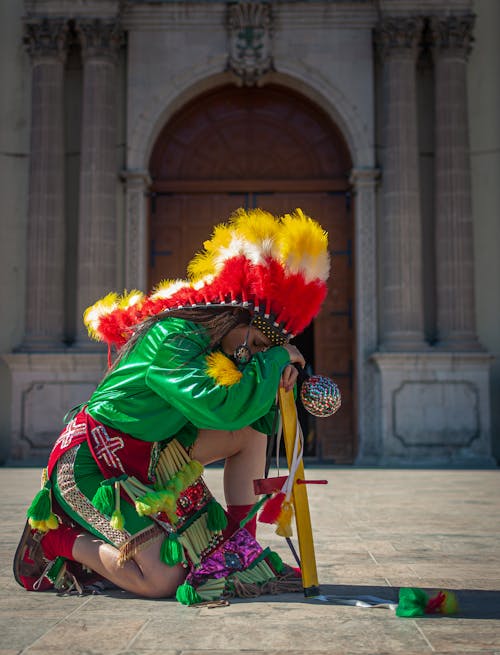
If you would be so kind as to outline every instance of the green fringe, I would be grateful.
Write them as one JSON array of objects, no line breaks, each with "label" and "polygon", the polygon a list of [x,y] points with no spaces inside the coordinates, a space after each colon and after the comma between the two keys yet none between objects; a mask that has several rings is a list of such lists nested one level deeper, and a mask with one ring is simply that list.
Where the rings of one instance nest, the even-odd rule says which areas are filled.
[{"label": "green fringe", "polygon": [[266,501],[270,498],[271,494],[264,496],[255,503],[250,510],[245,518],[240,521],[240,527],[244,527],[258,512]]},{"label": "green fringe", "polygon": [[215,532],[224,530],[227,526],[228,522],[227,516],[222,507],[214,498],[208,505],[207,514],[207,526],[210,531]]},{"label": "green fringe", "polygon": [[48,520],[52,512],[50,489],[50,480],[46,484],[36,495],[27,511],[27,517],[35,521],[44,521]]},{"label": "green fringe", "polygon": [[204,601],[208,601],[220,599],[226,587],[226,578],[220,578],[218,579],[210,579],[206,582],[202,584],[197,588],[197,592],[200,597]]},{"label": "green fringe", "polygon": [[103,480],[97,490],[92,500],[92,504],[98,511],[107,516],[112,516],[115,509],[115,495],[113,486],[114,482],[110,484],[110,480]]},{"label": "green fringe", "polygon": [[279,554],[273,551],[270,551],[266,558],[268,562],[278,575],[283,571],[284,564]]},{"label": "green fringe", "polygon": [[238,578],[240,580],[245,583],[253,583],[262,584],[276,577],[274,573],[266,562],[262,561],[253,568],[235,572],[232,577]]},{"label": "green fringe", "polygon": [[180,563],[184,560],[184,554],[182,546],[175,537],[168,537],[164,539],[161,547],[160,556],[161,561],[169,566],[173,566]]},{"label": "green fringe", "polygon": [[176,597],[177,601],[185,605],[191,605],[202,602],[203,600],[197,593],[195,589],[189,583],[184,583],[177,588]]}]

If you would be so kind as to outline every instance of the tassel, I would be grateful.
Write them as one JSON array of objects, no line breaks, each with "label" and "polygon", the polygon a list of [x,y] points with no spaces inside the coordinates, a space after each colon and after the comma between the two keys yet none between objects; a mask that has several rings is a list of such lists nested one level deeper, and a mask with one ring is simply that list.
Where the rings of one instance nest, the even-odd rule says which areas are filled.
[{"label": "tassel", "polygon": [[115,498],[113,489],[111,485],[112,485],[114,481],[108,480],[103,480],[97,490],[92,500],[92,504],[98,511],[107,516],[112,516],[115,506]]},{"label": "tassel", "polygon": [[266,558],[268,562],[277,574],[280,574],[283,570],[284,564],[279,554],[273,551],[270,551]]},{"label": "tassel", "polygon": [[197,593],[193,586],[188,583],[184,583],[177,588],[176,597],[177,601],[185,605],[191,605],[202,602],[202,599]]},{"label": "tassel", "polygon": [[46,532],[59,527],[59,523],[56,515],[52,512],[52,508],[50,486],[50,480],[44,486],[36,495],[27,511],[27,517],[31,528],[39,530],[41,532]]},{"label": "tassel", "polygon": [[37,521],[33,519],[28,519],[31,528],[39,531],[45,533],[51,530],[57,530],[59,527],[59,520],[55,514],[51,514],[47,520]]},{"label": "tassel", "polygon": [[440,612],[443,614],[448,615],[456,613],[459,611],[459,605],[458,600],[456,596],[453,592],[449,591],[441,591],[440,593],[444,595],[444,598],[441,604]]},{"label": "tassel", "polygon": [[111,527],[119,531],[123,531],[124,529],[125,520],[120,507],[120,483],[117,479],[114,484],[115,504],[115,509],[111,517],[110,523]]},{"label": "tassel", "polygon": [[124,530],[125,520],[123,515],[120,510],[115,510],[112,515],[110,520],[110,524],[112,528],[119,531],[123,531]]},{"label": "tassel", "polygon": [[49,485],[46,485],[37,493],[30,506],[27,511],[27,517],[36,521],[44,521],[48,519],[52,511]]},{"label": "tassel", "polygon": [[452,614],[458,612],[458,602],[454,593],[449,591],[439,591],[434,597],[430,598],[426,592],[417,588],[401,588],[399,594],[399,602],[396,611],[396,615],[400,617],[411,617],[422,616],[433,613]]},{"label": "tassel", "polygon": [[181,545],[176,537],[172,536],[165,538],[162,544],[160,552],[160,560],[170,567],[180,563],[184,560],[184,553]]},{"label": "tassel", "polygon": [[291,537],[292,535],[291,521],[293,516],[293,507],[290,502],[284,501],[282,507],[280,514],[277,520],[277,528],[275,532],[280,536],[287,537]]},{"label": "tassel", "polygon": [[458,602],[454,593],[450,591],[446,591],[440,590],[436,595],[429,599],[425,607],[425,614],[439,613],[448,615],[458,612]]},{"label": "tassel", "polygon": [[151,491],[136,499],[135,505],[137,513],[141,516],[155,514],[162,510],[162,498],[161,496],[162,492],[157,492]]},{"label": "tassel", "polygon": [[215,532],[224,530],[228,524],[228,520],[226,514],[223,509],[221,505],[214,499],[208,504],[207,517],[207,526],[210,531]]},{"label": "tassel", "polygon": [[273,496],[269,498],[265,504],[259,517],[259,522],[270,524],[276,523],[281,512],[283,503],[286,497],[283,492],[278,492]]}]

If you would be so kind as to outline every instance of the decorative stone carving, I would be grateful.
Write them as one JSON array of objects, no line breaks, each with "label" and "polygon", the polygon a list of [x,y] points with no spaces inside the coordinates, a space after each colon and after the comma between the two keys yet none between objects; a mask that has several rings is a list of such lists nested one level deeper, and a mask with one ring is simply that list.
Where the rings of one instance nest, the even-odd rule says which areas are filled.
[{"label": "decorative stone carving", "polygon": [[445,51],[462,57],[466,60],[472,49],[473,37],[473,29],[476,18],[472,15],[457,16],[433,17],[430,22],[433,47],[438,51]]},{"label": "decorative stone carving", "polygon": [[423,23],[422,19],[418,17],[388,17],[381,21],[374,31],[374,41],[379,55],[383,58],[392,55],[414,57],[422,31]]},{"label": "decorative stone carving", "polygon": [[117,56],[118,50],[123,42],[123,33],[119,24],[117,21],[104,21],[100,19],[82,19],[77,21],[76,28],[82,49],[82,55],[84,59],[94,57],[112,59],[115,63]]},{"label": "decorative stone carving", "polygon": [[62,419],[70,408],[87,401],[91,393],[106,370],[106,358],[105,354],[89,353],[67,353],[15,353],[1,356],[10,371],[12,383],[10,399],[12,421],[10,436],[10,459],[14,461],[26,459],[35,459],[44,465],[63,424]]},{"label": "decorative stone carving", "polygon": [[38,20],[31,20],[25,23],[24,43],[29,54],[34,59],[45,57],[55,57],[64,62],[66,55],[66,47],[68,31],[67,21],[63,19],[49,19],[45,18]]},{"label": "decorative stone carving", "polygon": [[489,369],[492,357],[484,353],[467,353],[430,351],[418,353],[375,353],[372,358],[376,363],[381,377],[381,397],[382,440],[379,456],[379,464],[417,464],[427,462],[448,464],[490,465],[494,463],[491,452],[489,385]]},{"label": "decorative stone carving", "polygon": [[273,31],[273,23],[271,6],[270,2],[260,2],[242,1],[235,3],[229,3],[227,11],[228,53],[228,68],[238,75],[245,86],[254,86],[261,77],[273,67],[272,45]]}]

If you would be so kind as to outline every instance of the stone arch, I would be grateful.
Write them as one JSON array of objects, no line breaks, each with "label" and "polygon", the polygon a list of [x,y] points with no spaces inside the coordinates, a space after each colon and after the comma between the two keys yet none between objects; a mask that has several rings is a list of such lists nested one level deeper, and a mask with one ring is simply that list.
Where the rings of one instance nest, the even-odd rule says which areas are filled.
[{"label": "stone arch", "polygon": [[[354,168],[373,167],[374,159],[373,139],[369,137],[368,130],[359,116],[356,108],[337,87],[322,78],[297,67],[286,72],[275,72],[267,74],[261,81],[262,86],[269,84],[276,84],[299,93],[323,110],[334,124],[339,127],[348,145]],[[182,84],[186,79],[186,75],[182,75],[182,81],[174,79],[172,84],[164,95],[145,99],[144,107],[150,107],[141,113],[128,139],[127,156],[127,170],[132,171],[147,171],[149,159],[157,137],[163,127],[180,108],[198,96],[210,90],[238,81],[232,73],[210,73],[201,70],[192,72],[189,84]]]},{"label": "stone arch", "polygon": [[[355,427],[358,444],[358,462],[368,461],[378,444],[379,419],[377,405],[378,384],[369,357],[377,348],[376,267],[376,239],[375,235],[376,213],[375,191],[377,171],[374,167],[374,146],[370,127],[360,117],[358,112],[340,90],[314,72],[303,70],[297,61],[288,70],[268,74],[262,81],[262,85],[275,84],[298,93],[320,108],[341,131],[349,149],[353,168],[351,178],[356,196],[354,219],[356,323],[356,368],[358,407]],[[128,140],[127,170],[124,174],[127,190],[126,227],[126,256],[125,287],[130,288],[147,288],[147,205],[145,193],[151,183],[148,170],[149,161],[157,138],[164,126],[179,109],[201,94],[237,82],[233,74],[216,72],[207,74],[207,70],[201,68],[188,77],[185,72],[180,79],[174,79],[167,93],[144,99],[143,107],[149,107],[139,115]]]}]

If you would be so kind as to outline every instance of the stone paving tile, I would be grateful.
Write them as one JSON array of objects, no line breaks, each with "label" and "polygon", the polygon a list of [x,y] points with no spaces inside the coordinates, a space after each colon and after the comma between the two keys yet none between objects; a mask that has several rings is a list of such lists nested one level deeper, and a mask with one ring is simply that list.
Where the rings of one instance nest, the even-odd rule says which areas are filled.
[{"label": "stone paving tile", "polygon": [[[324,595],[374,595],[396,601],[399,586],[417,586],[428,590],[442,588],[456,590],[462,611],[454,617],[427,617],[420,619],[400,619],[387,609],[365,609],[306,600],[299,594],[249,601],[236,601],[224,609],[186,608],[171,600],[144,600],[116,590],[94,597],[58,597],[53,594],[30,594],[20,589],[11,576],[11,561],[24,522],[23,514],[38,486],[39,472],[34,469],[0,469],[2,536],[0,540],[0,655],[15,653],[121,653],[129,655],[175,655],[232,654],[309,655],[403,654],[408,655],[441,654],[500,655],[500,471],[426,471],[363,469],[334,469],[315,471],[315,477],[327,477],[331,482],[320,495],[316,489],[310,494],[319,578]],[[286,561],[291,561],[291,553],[269,525],[258,528],[261,541],[276,549]],[[208,469],[207,481],[216,494],[221,495],[221,470]]]},{"label": "stone paving tile", "polygon": [[[278,650],[266,648],[261,650],[250,650],[244,651],[245,655],[325,655],[326,652],[329,655],[357,655],[360,651],[342,648],[340,651],[335,645],[329,645],[326,650]],[[177,651],[158,649],[141,649],[121,651],[119,655],[206,655],[207,653],[211,655],[241,655],[242,651],[231,649],[206,651],[208,650],[187,650]],[[488,649],[479,651],[467,651],[467,655],[500,655],[500,650],[495,650]],[[375,651],[369,651],[371,655],[394,655],[394,651],[384,650],[379,650]],[[404,655],[423,655],[423,650],[406,650]],[[449,652],[443,651],[432,651],[432,655],[449,655]]]},{"label": "stone paving tile", "polygon": [[418,620],[420,629],[434,649],[443,652],[456,654],[473,650],[500,649],[500,633],[498,625],[488,620],[474,620],[451,617],[428,618]]},{"label": "stone paving tile", "polygon": [[[389,610],[363,610],[355,608],[326,605],[309,606],[306,612],[301,604],[262,603],[267,611],[248,612],[246,604],[236,603],[214,615],[214,610],[201,611],[191,625],[188,634],[170,634],[168,646],[185,650],[196,649],[208,651],[224,651],[230,648],[246,652],[258,646],[262,649],[285,649],[301,644],[304,651],[315,650],[329,652],[332,646],[340,651],[349,649],[355,641],[357,653],[372,653],[383,648],[395,652],[406,649],[408,642],[418,646],[422,653],[431,651],[425,640],[412,621],[407,622],[398,620]],[[166,631],[163,621],[154,619],[134,642],[134,649],[153,649]]]},{"label": "stone paving tile", "polygon": [[146,618],[128,619],[124,621],[117,615],[106,616],[96,615],[87,619],[78,612],[72,616],[54,625],[24,652],[29,653],[56,653],[67,654],[68,652],[82,654],[100,653],[104,652],[109,655],[123,651],[133,639],[148,622]]}]

